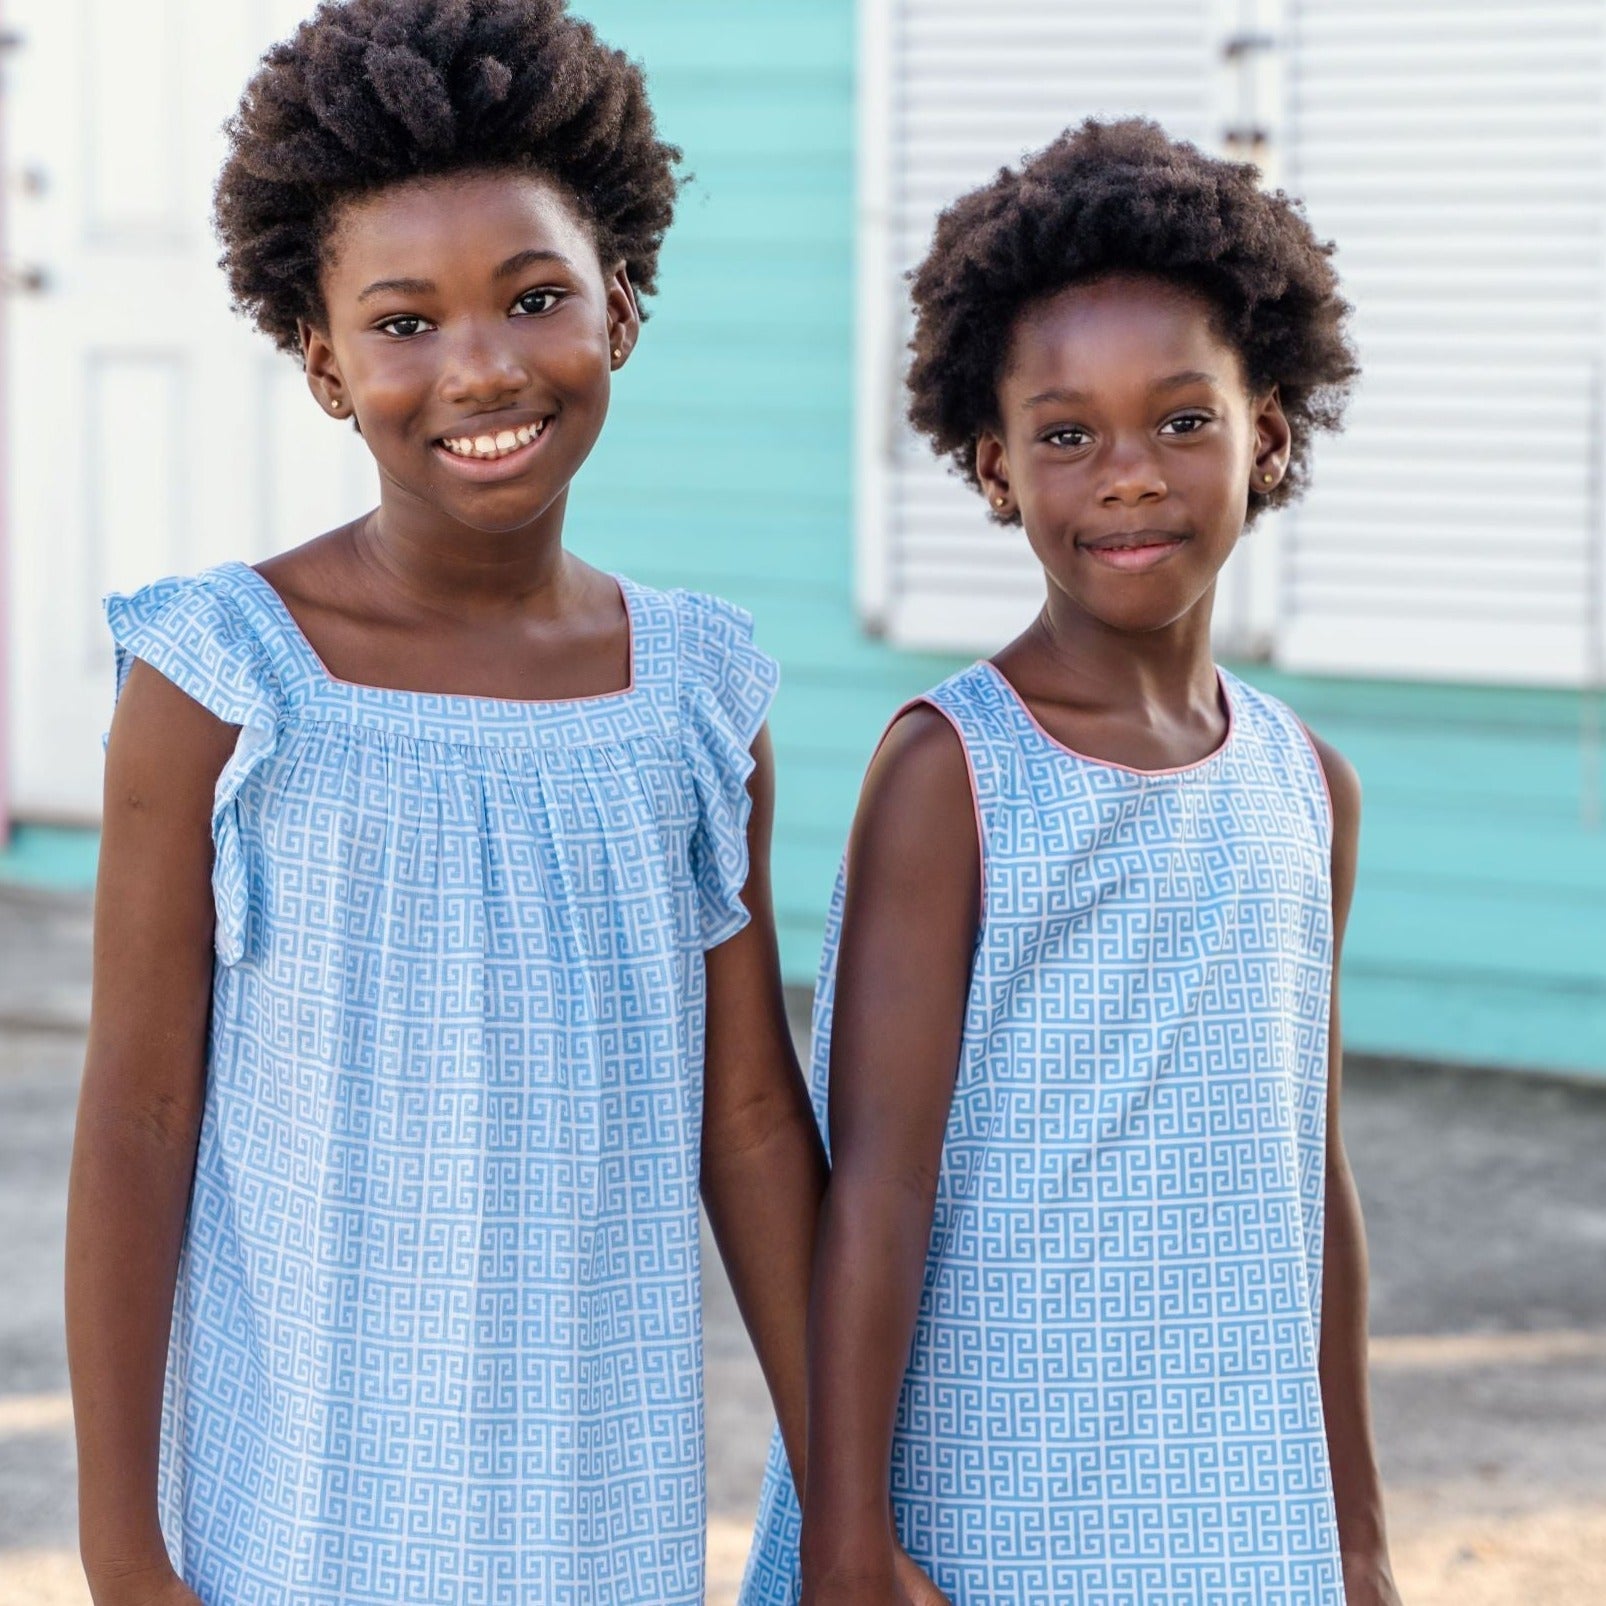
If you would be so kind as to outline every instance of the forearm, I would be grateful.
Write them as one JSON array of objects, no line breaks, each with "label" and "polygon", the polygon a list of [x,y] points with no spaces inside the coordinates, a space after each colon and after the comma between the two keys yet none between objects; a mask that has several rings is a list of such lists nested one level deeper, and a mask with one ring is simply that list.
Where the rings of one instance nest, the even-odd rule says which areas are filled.
[{"label": "forearm", "polygon": [[1362,1216],[1353,1178],[1342,1153],[1328,1168],[1324,1248],[1323,1309],[1320,1360],[1320,1380],[1341,1548],[1347,1553],[1380,1552],[1387,1548],[1381,1486],[1371,1428],[1367,1351],[1368,1270]]},{"label": "forearm", "polygon": [[67,1334],[78,1448],[82,1555],[91,1585],[166,1567],[167,1557],[157,1518],[156,1480],[164,1371],[178,1258],[193,1171],[195,1122],[187,1117],[163,1131],[133,1112],[99,1108],[87,1097],[79,1119],[69,1194],[66,1269]]},{"label": "forearm", "polygon": [[804,1498],[803,1558],[806,1581],[851,1576],[888,1564],[895,1541],[889,1506],[890,1467],[896,1414],[919,1306],[932,1219],[932,1191],[928,1181],[884,1176],[857,1176],[839,1171],[832,1177],[823,1214],[815,1286],[810,1309],[809,1474]]},{"label": "forearm", "polygon": [[819,1211],[827,1174],[823,1145],[808,1106],[801,1099],[748,1141],[721,1142],[718,1132],[705,1136],[701,1190],[711,1226],[770,1393],[797,1487],[804,1487],[806,1417],[806,1323]]}]

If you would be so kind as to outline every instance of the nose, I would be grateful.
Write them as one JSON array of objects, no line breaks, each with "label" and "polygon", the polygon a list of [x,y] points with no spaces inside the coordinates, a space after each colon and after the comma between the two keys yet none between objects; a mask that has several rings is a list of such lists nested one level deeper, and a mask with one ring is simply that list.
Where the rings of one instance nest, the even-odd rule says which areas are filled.
[{"label": "nose", "polygon": [[513,342],[509,339],[504,321],[493,328],[479,321],[462,325],[446,342],[439,389],[442,399],[455,405],[492,405],[518,395],[529,383],[530,375]]},{"label": "nose", "polygon": [[1158,458],[1151,442],[1145,439],[1115,440],[1107,453],[1099,490],[1100,501],[1109,506],[1135,506],[1164,499],[1169,492]]}]

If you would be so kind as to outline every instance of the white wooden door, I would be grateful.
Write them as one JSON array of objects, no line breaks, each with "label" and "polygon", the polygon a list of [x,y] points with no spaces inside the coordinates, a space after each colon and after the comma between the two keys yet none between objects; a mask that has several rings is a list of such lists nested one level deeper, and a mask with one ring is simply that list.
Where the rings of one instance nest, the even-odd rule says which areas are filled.
[{"label": "white wooden door", "polygon": [[30,270],[41,282],[10,296],[7,384],[12,809],[17,818],[92,819],[100,809],[101,737],[110,712],[111,654],[99,606],[102,594],[235,557],[253,560],[349,518],[374,500],[372,464],[353,433],[316,409],[297,367],[231,313],[210,227],[210,190],[224,150],[220,131],[260,53],[313,8],[299,0],[7,0],[7,24],[21,38],[7,65],[8,228],[11,271]]}]

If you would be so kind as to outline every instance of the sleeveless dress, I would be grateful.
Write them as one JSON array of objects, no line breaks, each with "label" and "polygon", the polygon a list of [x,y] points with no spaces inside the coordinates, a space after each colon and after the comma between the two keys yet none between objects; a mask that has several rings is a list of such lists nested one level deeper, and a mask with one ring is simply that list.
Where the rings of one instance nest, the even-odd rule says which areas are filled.
[{"label": "sleeveless dress", "polygon": [[[1323,772],[1303,728],[1286,707],[1222,672],[1231,721],[1222,747],[1199,764],[1147,773],[1077,755],[1048,736],[993,665],[978,663],[928,695],[962,740],[971,770],[983,869],[982,912],[919,1312],[895,1429],[891,1494],[904,1545],[958,1606],[1343,1606],[1343,1593],[1318,1377],[1332,928],[1330,875],[1331,813]],[[754,1606],[798,1600],[799,1507],[778,1443],[772,1448],[741,1602]],[[843,900],[839,875],[816,1000],[813,1092],[822,1130]]]},{"label": "sleeveless dress", "polygon": [[122,683],[137,656],[241,733],[214,800],[216,962],[205,1108],[176,1296],[163,1414],[163,1526],[178,1570],[207,1606],[524,1605],[702,1606],[705,1534],[698,1188],[705,1008],[704,952],[745,925],[749,752],[779,678],[741,611],[713,598],[619,582],[630,619],[632,684],[619,694],[543,703],[376,689],[331,678],[268,583],[241,563],[107,600]]}]

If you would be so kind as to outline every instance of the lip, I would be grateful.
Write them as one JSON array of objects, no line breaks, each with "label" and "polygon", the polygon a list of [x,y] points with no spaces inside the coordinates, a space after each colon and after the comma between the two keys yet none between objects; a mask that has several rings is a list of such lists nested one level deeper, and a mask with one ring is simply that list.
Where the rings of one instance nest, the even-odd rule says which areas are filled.
[{"label": "lip", "polygon": [[1188,536],[1158,529],[1120,533],[1077,542],[1079,549],[1101,564],[1123,573],[1144,573],[1162,564],[1188,542]]},{"label": "lip", "polygon": [[481,434],[493,435],[531,425],[541,425],[541,432],[535,439],[502,456],[487,459],[457,455],[446,448],[443,442],[445,436],[437,436],[431,443],[431,449],[437,458],[459,476],[476,483],[495,482],[517,476],[526,468],[548,439],[556,420],[554,415],[528,414],[506,414],[478,421],[467,421],[444,433],[457,440]]}]

